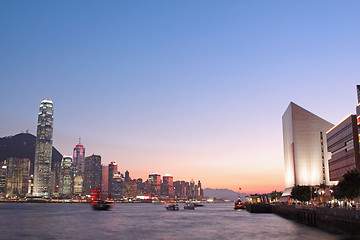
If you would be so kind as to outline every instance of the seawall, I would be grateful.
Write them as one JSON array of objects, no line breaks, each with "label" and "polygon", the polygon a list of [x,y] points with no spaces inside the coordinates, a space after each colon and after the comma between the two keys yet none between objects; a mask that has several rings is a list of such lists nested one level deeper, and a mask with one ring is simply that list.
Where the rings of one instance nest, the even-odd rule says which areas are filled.
[{"label": "seawall", "polygon": [[312,226],[317,227],[325,231],[336,234],[351,235],[355,238],[360,239],[360,210],[350,209],[329,208],[321,207],[312,208],[304,207],[296,207],[292,205],[273,205],[272,208],[272,212],[280,216],[305,224]]}]

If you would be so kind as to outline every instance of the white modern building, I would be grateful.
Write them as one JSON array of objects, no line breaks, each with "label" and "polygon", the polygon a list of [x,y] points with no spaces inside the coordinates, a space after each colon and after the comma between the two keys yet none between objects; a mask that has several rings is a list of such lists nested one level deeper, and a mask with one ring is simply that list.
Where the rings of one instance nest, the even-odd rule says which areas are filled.
[{"label": "white modern building", "polygon": [[331,182],[329,178],[329,172],[328,161],[331,157],[331,154],[327,150],[326,132],[334,125],[291,102],[285,112],[282,118],[283,130],[284,158],[285,162],[285,190],[282,196],[289,196],[294,185],[305,185],[314,186],[322,184],[331,185],[335,184],[337,182]]}]

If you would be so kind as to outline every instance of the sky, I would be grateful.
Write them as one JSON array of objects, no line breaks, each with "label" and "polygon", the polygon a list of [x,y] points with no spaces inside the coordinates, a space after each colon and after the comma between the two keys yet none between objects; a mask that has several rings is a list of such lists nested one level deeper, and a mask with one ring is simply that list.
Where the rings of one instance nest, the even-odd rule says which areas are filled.
[{"label": "sky", "polygon": [[132,178],[147,178],[150,173],[172,174],[175,180],[200,180],[203,187],[237,189],[241,187],[243,192],[256,193],[284,190],[284,165],[281,117],[291,101],[332,123],[336,124],[350,113],[354,113],[357,102],[356,91],[360,70],[360,14],[360,1],[310,0],[294,1],[266,0],[216,1],[210,0],[186,1],[88,1],[18,1],[0,1],[0,138],[26,131],[36,135],[37,115],[40,103],[46,97],[54,102],[54,122],[53,145],[64,155],[70,155],[80,136],[87,155],[98,154],[102,156],[102,163],[118,162],[120,172],[129,171]]}]

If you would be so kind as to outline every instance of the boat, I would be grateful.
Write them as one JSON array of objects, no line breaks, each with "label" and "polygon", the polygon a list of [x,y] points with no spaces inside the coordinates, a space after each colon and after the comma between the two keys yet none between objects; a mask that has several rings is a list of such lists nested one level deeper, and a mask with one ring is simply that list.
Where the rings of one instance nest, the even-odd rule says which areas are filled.
[{"label": "boat", "polygon": [[179,209],[179,208],[178,204],[170,204],[165,207],[167,209],[165,210],[178,211]]},{"label": "boat", "polygon": [[242,202],[240,198],[238,198],[238,200],[234,202],[234,209],[236,210],[241,209],[245,209],[246,207],[244,203]]},{"label": "boat", "polygon": [[33,196],[27,196],[25,201],[29,203],[48,203],[49,201],[49,199],[43,197]]},{"label": "boat", "polygon": [[238,195],[238,199],[235,201],[234,202],[234,209],[236,210],[240,209],[244,209],[246,208],[245,204],[241,201],[241,197],[240,194],[241,188],[239,187]]},{"label": "boat", "polygon": [[94,210],[109,210],[112,205],[114,202],[108,199],[107,200],[103,200],[101,196],[101,190],[98,188],[94,190],[91,190],[91,200],[90,204],[91,204]]},{"label": "boat", "polygon": [[92,203],[93,209],[96,210],[109,210],[109,208],[110,208],[112,204],[110,202],[102,201],[99,201]]},{"label": "boat", "polygon": [[194,205],[194,207],[203,207],[205,205],[197,203],[193,203]]},{"label": "boat", "polygon": [[184,209],[189,210],[195,210],[195,205],[192,203],[186,203],[184,207]]}]

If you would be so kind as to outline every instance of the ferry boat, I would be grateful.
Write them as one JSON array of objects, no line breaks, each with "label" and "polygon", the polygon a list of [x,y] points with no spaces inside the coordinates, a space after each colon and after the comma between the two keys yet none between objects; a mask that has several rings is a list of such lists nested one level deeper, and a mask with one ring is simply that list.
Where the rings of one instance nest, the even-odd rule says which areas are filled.
[{"label": "ferry boat", "polygon": [[195,210],[195,205],[192,203],[186,203],[184,207],[184,209],[189,210]]},{"label": "ferry boat", "polygon": [[26,202],[33,203],[48,203],[49,201],[49,199],[43,197],[33,196],[27,196],[25,200]]},{"label": "ferry boat", "polygon": [[241,200],[240,197],[239,197],[237,201],[234,202],[234,209],[236,210],[241,209],[245,209],[246,208],[244,204]]},{"label": "ferry boat", "polygon": [[179,209],[179,208],[178,204],[170,204],[165,207],[167,209],[165,210],[178,211]]},{"label": "ferry boat", "polygon": [[239,186],[238,197],[238,201],[237,199],[234,203],[234,209],[236,210],[240,209],[244,209],[246,208],[245,204],[241,201],[241,198],[240,193],[241,189]]}]

